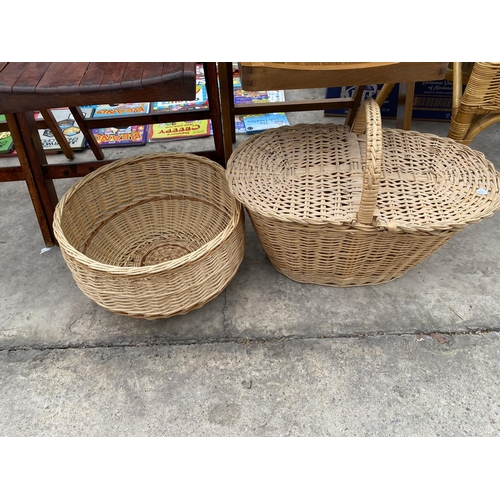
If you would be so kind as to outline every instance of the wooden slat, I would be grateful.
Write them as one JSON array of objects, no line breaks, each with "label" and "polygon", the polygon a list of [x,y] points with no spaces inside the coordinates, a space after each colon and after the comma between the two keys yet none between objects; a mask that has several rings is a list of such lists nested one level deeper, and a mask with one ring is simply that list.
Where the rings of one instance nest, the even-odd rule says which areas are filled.
[{"label": "wooden slat", "polygon": [[13,93],[35,93],[37,86],[45,73],[51,64],[50,62],[31,62],[26,68],[16,83],[13,87]]},{"label": "wooden slat", "polygon": [[[4,93],[11,94],[13,86],[14,86],[28,65],[30,63],[24,62],[19,63],[9,63],[4,67],[0,73],[0,93]],[[0,108],[3,112],[2,99],[0,96]]]},{"label": "wooden slat", "polygon": [[[101,92],[117,91],[122,90],[121,82],[123,74],[127,63],[120,62],[118,63],[114,63],[109,65],[107,69],[106,73],[101,83]],[[123,102],[121,101],[115,101],[118,102]]]},{"label": "wooden slat", "polygon": [[72,63],[56,62],[50,64],[50,66],[46,71],[39,83],[35,92],[37,94],[64,94],[79,93],[80,83],[85,73],[89,63],[83,62]]},{"label": "wooden slat", "polygon": [[142,78],[144,67],[151,63],[130,62],[127,63],[122,76],[121,83],[121,87],[123,90],[134,89],[138,89],[142,88]]},{"label": "wooden slat", "polygon": [[139,93],[138,89],[125,91],[119,90],[96,93],[52,94],[38,94],[34,95],[30,94],[12,94],[7,100],[5,95],[0,95],[0,109],[2,113],[36,110],[41,108],[52,109],[61,107],[84,106],[92,104],[163,101],[194,100],[196,92],[195,82],[194,80],[188,85],[184,82],[173,82],[172,85],[168,85],[143,89]]},{"label": "wooden slat", "polygon": [[48,127],[61,148],[63,152],[68,159],[74,159],[75,155],[66,137],[59,126],[51,110],[46,110],[42,109],[40,111]]},{"label": "wooden slat", "polygon": [[186,78],[187,79],[196,77],[196,63],[163,62],[163,71],[162,78],[163,84],[173,80]]},{"label": "wooden slat", "polygon": [[254,114],[280,112],[287,112],[304,111],[330,109],[343,109],[352,107],[353,103],[353,99],[349,98],[340,98],[336,99],[319,99],[300,101],[268,102],[234,105],[234,112],[236,115],[243,114]]},{"label": "wooden slat", "polygon": [[81,80],[80,85],[80,93],[93,92],[99,92],[100,90],[103,79],[107,73],[108,66],[114,63],[104,62],[94,62],[89,64],[86,71]]},{"label": "wooden slat", "polygon": [[168,123],[179,121],[192,120],[201,120],[210,119],[211,115],[208,109],[196,110],[176,112],[158,113],[153,113],[134,115],[107,116],[104,118],[89,118],[85,119],[86,126],[91,129],[107,127],[124,128],[137,124],[145,125],[149,124]]},{"label": "wooden slat", "polygon": [[90,147],[96,158],[96,159],[100,160],[104,159],[104,154],[96,139],[91,130],[86,123],[84,115],[79,107],[69,107],[70,110],[75,120],[79,126],[81,131],[86,139]]},{"label": "wooden slat", "polygon": [[25,180],[25,176],[23,170],[21,166],[15,166],[11,167],[0,167],[0,182],[9,182]]},{"label": "wooden slat", "polygon": [[295,63],[249,63],[243,62],[239,64],[242,88],[246,90],[254,90],[318,88],[351,85],[362,85],[434,80],[439,80],[444,78],[448,64],[447,62],[391,62],[369,63],[327,63],[299,66]]},{"label": "wooden slat", "polygon": [[162,85],[163,81],[162,79],[164,72],[164,63],[160,62],[152,62],[144,65],[142,76],[142,83],[141,81],[143,87],[150,85]]}]

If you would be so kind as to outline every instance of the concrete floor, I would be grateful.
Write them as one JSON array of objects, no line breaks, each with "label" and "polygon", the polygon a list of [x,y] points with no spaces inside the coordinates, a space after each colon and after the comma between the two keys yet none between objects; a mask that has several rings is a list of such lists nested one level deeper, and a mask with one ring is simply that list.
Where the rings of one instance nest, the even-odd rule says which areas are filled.
[{"label": "concrete floor", "polygon": [[[202,308],[182,316],[152,322],[115,315],[92,303],[76,286],[57,246],[42,254],[43,242],[24,182],[0,184],[0,434],[4,436],[500,436],[500,214],[466,228],[432,256],[398,280],[384,285],[340,289],[295,283],[273,269],[248,222],[246,256],[236,276],[223,293]],[[192,151],[211,147],[211,138],[105,151],[111,158],[162,150]],[[500,129],[497,124],[481,134],[472,145],[500,167]],[[289,122],[332,122],[320,112],[288,113]],[[448,123],[414,122],[412,129],[446,136]],[[287,99],[322,96],[322,89],[287,94]],[[55,181],[60,196],[75,180]],[[12,160],[1,159],[0,168]],[[58,154],[49,161],[63,161]]]}]

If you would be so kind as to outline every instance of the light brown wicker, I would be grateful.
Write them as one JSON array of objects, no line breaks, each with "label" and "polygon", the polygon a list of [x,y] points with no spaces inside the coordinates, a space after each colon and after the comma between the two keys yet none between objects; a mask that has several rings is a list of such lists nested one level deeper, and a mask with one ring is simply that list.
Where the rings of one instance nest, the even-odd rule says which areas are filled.
[{"label": "light brown wicker", "polygon": [[462,96],[463,68],[462,63],[454,62],[453,67],[453,112],[448,137],[468,146],[478,134],[490,126],[500,121],[500,62],[476,62],[474,65]]},{"label": "light brown wicker", "polygon": [[[335,286],[371,285],[390,281],[400,276],[427,257],[467,225],[492,215],[500,206],[500,188],[499,175],[484,155],[449,139],[416,132],[381,128],[380,107],[371,99],[364,102],[351,131],[343,125],[325,124],[302,124],[267,131],[246,141],[236,149],[229,161],[226,173],[231,190],[247,209],[258,236],[271,262],[277,270],[296,281]],[[362,134],[366,117],[366,134]]]},{"label": "light brown wicker", "polygon": [[129,158],[111,163],[86,176],[70,188],[57,205],[54,217],[54,231],[65,259],[79,288],[91,299],[112,312],[141,318],[152,319],[186,313],[203,305],[223,291],[238,269],[244,255],[244,221],[241,204],[231,195],[222,167],[215,162],[193,154],[161,153]]}]

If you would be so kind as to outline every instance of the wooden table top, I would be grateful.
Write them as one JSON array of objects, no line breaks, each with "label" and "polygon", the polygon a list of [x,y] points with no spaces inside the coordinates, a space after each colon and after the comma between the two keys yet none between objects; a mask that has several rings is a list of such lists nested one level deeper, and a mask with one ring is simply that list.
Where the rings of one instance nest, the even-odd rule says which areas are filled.
[{"label": "wooden table top", "polygon": [[160,101],[194,100],[196,95],[196,75],[194,62],[119,62],[115,63],[99,62],[0,62],[0,113],[11,113],[63,107],[78,106],[93,104]]}]

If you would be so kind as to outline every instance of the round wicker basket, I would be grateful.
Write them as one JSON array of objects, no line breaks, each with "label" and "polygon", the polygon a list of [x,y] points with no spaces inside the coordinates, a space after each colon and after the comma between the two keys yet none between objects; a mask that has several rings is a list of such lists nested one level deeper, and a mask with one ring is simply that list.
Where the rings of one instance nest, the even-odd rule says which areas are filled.
[{"label": "round wicker basket", "polygon": [[247,209],[257,234],[271,262],[277,270],[296,281],[335,286],[371,285],[390,281],[402,275],[443,245],[459,230],[492,214],[500,207],[500,177],[491,163],[480,153],[446,138],[416,132],[382,128],[379,106],[370,98],[361,107],[351,131],[347,126],[328,124],[303,124],[270,130],[248,139],[235,150],[228,163],[226,173],[232,193]]},{"label": "round wicker basket", "polygon": [[64,258],[72,273],[77,285],[85,295],[112,312],[140,318],[153,319],[186,313],[202,306],[221,292],[234,276],[242,260],[244,252],[244,219],[241,206],[231,194],[222,167],[215,162],[193,154],[161,153],[129,158],[111,163],[86,176],[70,188],[57,205],[54,216],[54,231]]}]

